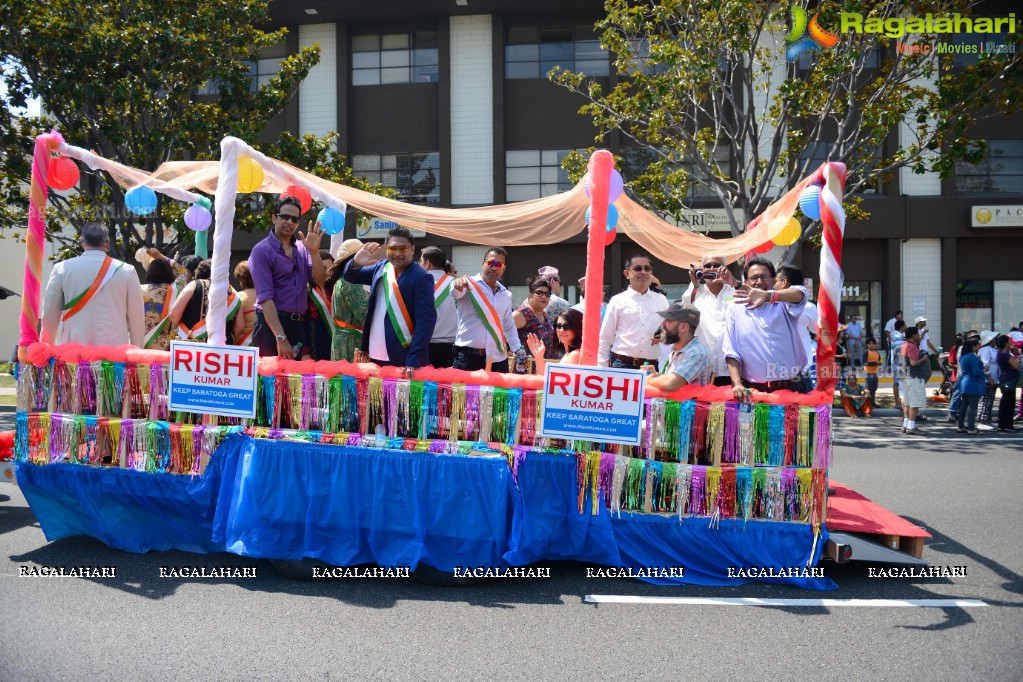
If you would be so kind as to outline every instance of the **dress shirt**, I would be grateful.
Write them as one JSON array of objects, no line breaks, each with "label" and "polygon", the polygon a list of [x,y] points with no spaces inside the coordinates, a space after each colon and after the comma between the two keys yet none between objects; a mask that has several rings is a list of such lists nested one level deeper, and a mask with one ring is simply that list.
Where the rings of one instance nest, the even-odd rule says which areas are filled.
[{"label": "dress shirt", "polygon": [[799,336],[798,321],[805,308],[808,298],[806,289],[802,286],[794,286],[789,288],[801,291],[804,297],[800,303],[767,303],[756,309],[750,309],[735,303],[726,317],[726,331],[723,347],[726,358],[733,358],[739,361],[741,377],[752,384],[797,378],[807,363],[805,348]]},{"label": "dress shirt", "polygon": [[[468,295],[468,290],[460,291],[456,289],[451,292],[456,301],[458,324],[455,341],[455,347],[486,348],[487,354],[495,363],[507,359],[507,353],[499,351],[494,340],[485,327]],[[518,351],[521,345],[512,315],[512,293],[498,281],[496,293],[484,280],[480,273],[470,278],[478,284],[486,297],[490,300],[500,319],[509,348],[513,352]]]},{"label": "dress shirt", "polygon": [[291,259],[286,254],[282,243],[272,231],[267,237],[254,246],[248,259],[249,269],[255,285],[256,293],[256,309],[261,311],[264,300],[272,299],[278,311],[284,313],[305,314],[308,308],[308,286],[312,281],[312,264],[311,257],[301,240],[293,238]]},{"label": "dress shirt", "polygon": [[810,334],[818,335],[819,331],[817,306],[812,301],[807,301],[805,308],[799,320],[798,325],[799,333],[803,342],[807,360],[806,368],[808,371],[813,364],[816,353],[816,342],[811,338]]},{"label": "dress shirt", "polygon": [[712,364],[707,350],[698,337],[694,338],[680,350],[672,350],[667,363],[662,370],[662,374],[672,372],[682,377],[690,385],[705,385],[710,383],[712,379]]},{"label": "dress shirt", "polygon": [[611,352],[628,357],[657,361],[659,354],[659,346],[651,340],[664,319],[656,313],[668,308],[668,301],[664,295],[649,290],[643,295],[631,287],[612,297],[608,303],[601,326],[598,354],[598,366],[609,366]]},{"label": "dress shirt", "polygon": [[697,286],[695,299],[691,297],[695,286],[691,283],[682,298],[685,302],[700,311],[700,321],[695,334],[702,342],[709,355],[714,376],[728,376],[727,366],[722,348],[725,331],[725,321],[728,310],[734,306],[734,286],[723,284],[721,291],[715,296],[706,285]]},{"label": "dress shirt", "polygon": [[[453,288],[451,293],[437,310],[437,319],[431,343],[452,343],[455,339],[458,327],[458,319]],[[428,272],[432,275],[435,283],[446,274],[441,270],[429,270]]]},{"label": "dress shirt", "polygon": [[852,341],[858,341],[862,340],[863,328],[858,322],[850,322],[847,327],[846,332],[847,338]]}]

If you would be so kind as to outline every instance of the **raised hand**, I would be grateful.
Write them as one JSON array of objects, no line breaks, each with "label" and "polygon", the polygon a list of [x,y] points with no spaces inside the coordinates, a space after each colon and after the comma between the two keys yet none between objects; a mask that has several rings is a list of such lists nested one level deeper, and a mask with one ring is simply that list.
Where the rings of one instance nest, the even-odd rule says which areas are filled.
[{"label": "raised hand", "polygon": [[370,266],[379,261],[382,257],[381,245],[379,243],[371,242],[366,244],[357,252],[353,258],[354,264],[360,267]]},{"label": "raised hand", "polygon": [[464,276],[459,278],[454,281],[452,286],[459,291],[463,291],[467,289],[469,285],[469,278]]},{"label": "raised hand", "polygon": [[545,353],[545,346],[534,333],[529,333],[527,336],[527,346],[534,358],[542,358]]},{"label": "raised hand", "polygon": [[307,226],[307,234],[299,233],[299,237],[307,249],[311,253],[318,253],[322,240],[323,232],[321,228],[321,223],[318,219],[315,223]]}]

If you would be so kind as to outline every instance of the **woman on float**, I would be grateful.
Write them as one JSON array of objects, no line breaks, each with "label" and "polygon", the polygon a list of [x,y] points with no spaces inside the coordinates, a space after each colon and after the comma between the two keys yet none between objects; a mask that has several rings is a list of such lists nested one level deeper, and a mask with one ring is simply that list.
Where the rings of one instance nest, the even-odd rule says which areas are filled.
[{"label": "woman on float", "polygon": [[[564,350],[564,355],[558,362],[565,364],[579,364],[581,353],[583,314],[575,309],[568,309],[561,312],[556,319],[555,330],[560,348]],[[526,343],[534,359],[537,374],[543,374],[545,370],[545,356],[546,346],[535,334],[528,334]]]},{"label": "woman on float", "polygon": [[[519,335],[520,341],[523,347],[528,346],[528,338],[533,335],[545,346],[544,356],[549,359],[555,359],[560,356],[559,347],[554,338],[554,330],[546,315],[546,309],[551,297],[552,289],[548,280],[535,275],[527,280],[529,294],[526,303],[511,314]],[[519,358],[516,369],[520,373],[525,373],[525,358],[523,353]]]}]

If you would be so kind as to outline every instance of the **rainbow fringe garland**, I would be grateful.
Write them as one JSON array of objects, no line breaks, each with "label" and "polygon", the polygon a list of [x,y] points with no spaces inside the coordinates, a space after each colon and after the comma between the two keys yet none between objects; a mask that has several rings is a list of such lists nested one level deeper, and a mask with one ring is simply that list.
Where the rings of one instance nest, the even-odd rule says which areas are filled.
[{"label": "rainbow fringe garland", "polygon": [[539,438],[537,421],[542,410],[542,393],[536,390],[376,378],[364,379],[338,375],[328,380],[314,374],[259,377],[256,419],[246,420],[167,412],[167,368],[106,361],[72,364],[53,359],[49,366],[20,365],[18,376],[18,413],[15,449],[17,459],[38,464],[61,462],[125,467],[143,471],[198,475],[217,446],[229,434],[240,430],[261,438],[291,438],[314,442],[437,453],[504,453],[514,471],[529,452],[576,454],[580,513],[588,496],[590,513],[599,513],[599,507],[712,518],[765,519],[820,524],[831,448],[830,406],[681,402],[657,398],[645,400],[645,436],[640,447]]}]

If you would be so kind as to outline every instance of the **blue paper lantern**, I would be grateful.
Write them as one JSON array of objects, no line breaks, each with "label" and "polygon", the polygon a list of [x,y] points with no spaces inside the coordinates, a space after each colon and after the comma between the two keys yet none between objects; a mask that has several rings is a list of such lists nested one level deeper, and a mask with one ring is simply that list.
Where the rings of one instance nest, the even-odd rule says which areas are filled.
[{"label": "blue paper lantern", "polygon": [[125,194],[125,203],[127,208],[136,215],[145,216],[154,212],[157,207],[157,196],[154,190],[147,186],[139,186],[131,189]]},{"label": "blue paper lantern", "polygon": [[345,223],[345,215],[337,209],[332,207],[326,207],[319,212],[317,219],[321,224],[321,228],[326,234],[331,235],[340,234],[343,230]]},{"label": "blue paper lantern", "polygon": [[816,185],[809,185],[802,192],[799,199],[799,206],[804,215],[813,220],[819,220],[821,216],[820,209],[820,202],[821,188]]},{"label": "blue paper lantern", "polygon": [[[606,223],[606,231],[610,232],[615,229],[617,223],[619,218],[619,214],[617,208],[613,205],[609,205],[608,208]],[[590,208],[588,208],[585,215],[587,226],[590,222]]]}]

